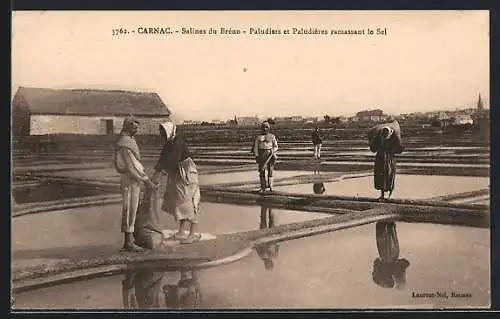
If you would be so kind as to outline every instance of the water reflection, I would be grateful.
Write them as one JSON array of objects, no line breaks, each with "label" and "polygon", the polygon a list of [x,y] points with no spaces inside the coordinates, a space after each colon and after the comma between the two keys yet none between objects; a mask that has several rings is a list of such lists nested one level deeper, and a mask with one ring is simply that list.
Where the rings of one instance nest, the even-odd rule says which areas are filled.
[{"label": "water reflection", "polygon": [[326,189],[323,182],[318,182],[320,183],[313,183],[313,190],[314,194],[323,194],[326,190]]},{"label": "water reflection", "polygon": [[[169,272],[150,269],[143,269],[126,272],[124,280],[122,282],[122,289],[124,309],[152,309],[156,308],[167,309],[194,309],[199,308],[201,300],[201,295],[200,286],[198,278],[198,270],[190,270],[174,272],[170,271]],[[178,281],[173,284],[164,282],[173,280]]]},{"label": "water reflection", "polygon": [[164,285],[163,290],[165,297],[165,303],[168,308],[199,308],[201,300],[201,293],[198,275],[198,270],[193,270],[189,271],[181,271],[180,273],[181,277],[177,285]]},{"label": "water reflection", "polygon": [[[263,244],[256,247],[257,253],[264,263],[265,269],[270,271],[274,268],[274,264],[273,259],[278,257],[279,252],[279,245],[275,243],[271,243],[267,244]],[[272,228],[276,226],[275,221],[275,215],[271,207],[265,205],[261,205],[260,229]]]},{"label": "water reflection", "polygon": [[406,270],[410,264],[409,261],[403,258],[399,258],[400,251],[395,222],[390,221],[376,222],[376,241],[379,257],[374,260],[373,265],[372,277],[374,282],[378,285],[384,288],[392,288],[403,289],[406,283]]},{"label": "water reflection", "polygon": [[[324,183],[321,181],[317,181],[313,183],[313,190],[314,194],[321,194],[325,193],[326,189]],[[315,166],[314,171],[314,173],[315,177],[319,177],[320,173],[321,164],[319,163]]]}]

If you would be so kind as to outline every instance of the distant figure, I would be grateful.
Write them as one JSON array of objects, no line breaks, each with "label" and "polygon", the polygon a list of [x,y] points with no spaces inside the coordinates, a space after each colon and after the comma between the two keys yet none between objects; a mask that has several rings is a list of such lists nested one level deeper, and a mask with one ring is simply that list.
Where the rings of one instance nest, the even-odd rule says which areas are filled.
[{"label": "distant figure", "polygon": [[[274,268],[274,264],[273,259],[277,257],[279,252],[279,244],[263,244],[256,247],[256,251],[259,256],[264,262],[265,269],[270,271]],[[261,205],[260,229],[264,229],[271,228],[275,227],[275,217],[273,212],[271,208],[265,205]]]},{"label": "distant figure", "polygon": [[406,270],[409,265],[408,260],[399,258],[400,251],[395,222],[388,221],[390,222],[376,222],[376,240],[379,258],[374,259],[372,277],[374,282],[378,285],[384,288],[391,288],[395,287],[401,289],[405,286],[406,280]]},{"label": "distant figure", "polygon": [[200,192],[198,172],[196,165],[192,158],[184,138],[176,132],[176,125],[172,122],[167,122],[159,125],[160,135],[166,139],[158,161],[155,167],[155,172],[153,176],[153,181],[158,182],[163,171],[167,176],[167,181],[161,209],[170,214],[179,222],[179,231],[173,235],[173,238],[184,244],[189,244],[200,240],[202,234],[196,233],[198,225],[199,219],[202,213],[200,206],[201,197]]},{"label": "distant figure", "polygon": [[384,126],[371,138],[370,145],[370,150],[376,153],[374,169],[374,185],[376,190],[380,190],[381,195],[380,195],[379,199],[385,199],[385,192],[389,192],[388,199],[392,195],[395,185],[396,167],[395,154],[399,154],[403,152],[403,149],[400,138],[394,133],[394,129],[389,126]]},{"label": "distant figure", "polygon": [[321,157],[321,151],[323,139],[320,132],[319,127],[316,126],[313,132],[311,137],[314,148],[314,158],[316,159],[320,159]]},{"label": "distant figure", "polygon": [[156,185],[150,180],[146,174],[143,166],[140,162],[140,155],[138,146],[134,137],[138,129],[139,123],[132,115],[128,115],[124,120],[120,137],[116,145],[115,156],[114,160],[115,168],[121,175],[121,192],[123,197],[121,230],[124,234],[124,244],[121,251],[138,252],[144,250],[135,244],[133,236],[137,210],[140,197],[140,188],[141,182],[145,183],[148,188],[155,189]]},{"label": "distant figure", "polygon": [[[260,180],[260,192],[264,192],[268,189],[272,192],[273,182],[273,175],[274,167],[277,157],[278,145],[277,140],[274,134],[270,133],[270,124],[265,120],[261,125],[261,131],[254,141],[253,152],[258,168]],[[266,179],[266,169],[267,171],[267,182]]]}]

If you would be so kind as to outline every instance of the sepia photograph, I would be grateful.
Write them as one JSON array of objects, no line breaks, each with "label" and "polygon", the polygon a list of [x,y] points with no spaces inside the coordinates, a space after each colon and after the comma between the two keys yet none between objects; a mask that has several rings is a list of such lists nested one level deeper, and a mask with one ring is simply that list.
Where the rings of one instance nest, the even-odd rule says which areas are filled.
[{"label": "sepia photograph", "polygon": [[344,310],[491,309],[490,258],[490,18],[489,10],[311,11],[11,11],[11,311],[142,310]]}]

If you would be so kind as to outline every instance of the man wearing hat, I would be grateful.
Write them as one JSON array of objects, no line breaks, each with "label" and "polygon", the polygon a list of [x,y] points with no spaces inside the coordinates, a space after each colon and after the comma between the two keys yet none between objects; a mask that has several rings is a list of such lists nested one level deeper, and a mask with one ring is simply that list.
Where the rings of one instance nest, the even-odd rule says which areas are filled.
[{"label": "man wearing hat", "polygon": [[121,176],[121,191],[123,198],[121,231],[124,233],[124,243],[122,251],[138,252],[144,250],[135,244],[133,234],[136,215],[140,197],[140,186],[143,181],[148,188],[155,189],[156,185],[148,178],[143,166],[140,162],[140,152],[134,136],[137,132],[139,125],[139,121],[132,115],[128,115],[124,120],[119,140],[116,145],[115,158],[115,167]]},{"label": "man wearing hat", "polygon": [[313,145],[314,147],[314,158],[316,159],[320,159],[321,157],[321,151],[323,138],[322,137],[318,126],[316,126],[311,136]]},{"label": "man wearing hat", "polygon": [[[261,125],[261,130],[260,134],[256,137],[254,144],[253,151],[258,167],[261,187],[260,192],[265,192],[268,187],[270,191],[272,191],[273,181],[273,175],[274,165],[277,157],[276,153],[278,149],[278,144],[276,138],[274,134],[270,133],[270,126],[269,122],[265,121]],[[267,171],[267,182],[266,179],[266,169]]]}]

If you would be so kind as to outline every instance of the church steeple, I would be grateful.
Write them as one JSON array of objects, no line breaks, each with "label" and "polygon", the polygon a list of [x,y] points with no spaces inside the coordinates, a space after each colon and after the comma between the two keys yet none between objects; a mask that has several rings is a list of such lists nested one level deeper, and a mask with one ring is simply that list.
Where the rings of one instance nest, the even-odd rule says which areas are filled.
[{"label": "church steeple", "polygon": [[483,110],[484,107],[483,102],[481,96],[481,94],[479,94],[479,96],[477,104],[477,110]]}]

